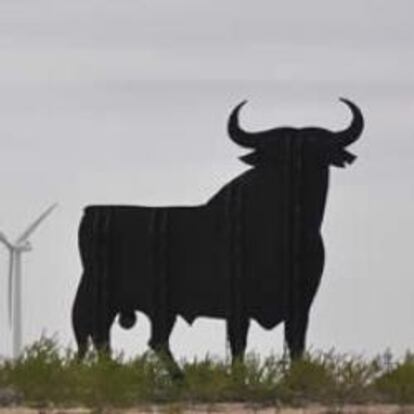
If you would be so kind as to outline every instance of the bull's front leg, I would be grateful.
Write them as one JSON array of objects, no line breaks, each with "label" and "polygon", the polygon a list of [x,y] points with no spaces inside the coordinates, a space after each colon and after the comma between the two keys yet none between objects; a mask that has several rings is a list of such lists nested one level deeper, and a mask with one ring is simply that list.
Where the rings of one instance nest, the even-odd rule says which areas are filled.
[{"label": "bull's front leg", "polygon": [[228,339],[230,343],[230,347],[232,358],[232,363],[233,365],[238,362],[243,362],[246,348],[247,346],[247,338],[249,326],[249,320],[247,317],[243,317],[238,320],[231,318],[227,319],[227,331]]},{"label": "bull's front leg", "polygon": [[322,239],[319,234],[315,237],[308,237],[302,241],[302,260],[298,262],[293,281],[297,283],[290,284],[288,305],[285,323],[285,337],[289,350],[291,359],[296,359],[301,358],[305,350],[306,340],[310,309],[321,279],[324,265],[324,249]]},{"label": "bull's front leg", "polygon": [[307,310],[301,312],[285,321],[285,339],[288,346],[290,358],[292,360],[296,360],[301,358],[305,350],[306,344],[306,334],[308,325],[308,321],[309,311]]}]

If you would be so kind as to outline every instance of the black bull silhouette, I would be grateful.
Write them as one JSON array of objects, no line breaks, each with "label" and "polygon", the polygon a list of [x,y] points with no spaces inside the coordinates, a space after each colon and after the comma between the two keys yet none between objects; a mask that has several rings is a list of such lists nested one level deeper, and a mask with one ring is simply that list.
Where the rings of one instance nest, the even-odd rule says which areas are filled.
[{"label": "black bull silhouette", "polygon": [[348,100],[341,99],[351,110],[353,118],[349,127],[339,133],[313,127],[299,129],[284,127],[257,133],[246,132],[240,128],[238,118],[243,102],[234,109],[229,119],[228,130],[231,139],[240,146],[254,150],[240,159],[253,167],[227,184],[204,205],[185,207],[97,206],[86,207],[79,231],[79,246],[84,270],[73,307],[73,325],[80,357],[85,355],[89,337],[98,350],[110,351],[110,328],[117,314],[122,327],[129,328],[135,323],[135,310],[143,312],[150,318],[152,329],[149,345],[173,362],[168,342],[177,314],[190,323],[200,316],[226,319],[232,358],[243,357],[250,318],[254,319],[264,328],[269,329],[284,321],[286,342],[292,358],[300,357],[304,350],[309,311],[320,281],[324,264],[324,249],[320,231],[327,196],[329,165],[343,167],[356,159],[345,148],[357,140],[363,129],[363,117],[357,106]]}]

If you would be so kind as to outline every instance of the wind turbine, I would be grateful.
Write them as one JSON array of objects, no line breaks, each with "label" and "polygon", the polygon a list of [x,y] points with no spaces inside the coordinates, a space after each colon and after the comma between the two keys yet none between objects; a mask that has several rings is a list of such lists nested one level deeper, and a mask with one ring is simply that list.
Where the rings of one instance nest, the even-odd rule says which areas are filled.
[{"label": "wind turbine", "polygon": [[22,274],[21,257],[22,253],[32,250],[31,244],[28,239],[41,223],[57,206],[56,202],[40,215],[17,239],[14,243],[10,242],[4,234],[0,231],[0,241],[9,249],[9,264],[8,287],[8,307],[9,325],[13,330],[13,358],[15,359],[20,355],[22,347]]}]

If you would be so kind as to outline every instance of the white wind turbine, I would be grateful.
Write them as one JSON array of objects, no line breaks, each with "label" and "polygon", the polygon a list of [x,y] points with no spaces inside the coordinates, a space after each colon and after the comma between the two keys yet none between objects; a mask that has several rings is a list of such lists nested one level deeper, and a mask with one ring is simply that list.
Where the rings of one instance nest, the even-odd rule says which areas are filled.
[{"label": "white wind turbine", "polygon": [[56,208],[57,204],[53,204],[30,225],[17,239],[15,243],[11,243],[1,231],[0,234],[0,241],[9,249],[9,266],[8,289],[8,306],[9,324],[13,331],[13,358],[15,359],[20,355],[22,347],[22,275],[21,256],[23,252],[27,252],[31,250],[31,245],[28,239],[45,218]]}]

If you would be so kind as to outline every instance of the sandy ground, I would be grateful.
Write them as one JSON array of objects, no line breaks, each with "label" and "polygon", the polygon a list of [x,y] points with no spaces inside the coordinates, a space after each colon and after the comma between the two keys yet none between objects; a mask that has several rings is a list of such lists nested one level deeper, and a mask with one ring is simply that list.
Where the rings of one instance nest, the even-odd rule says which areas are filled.
[{"label": "sandy ground", "polygon": [[193,413],[198,414],[210,414],[214,413],[233,414],[414,414],[414,406],[373,405],[367,406],[335,406],[327,407],[315,406],[304,408],[289,408],[269,407],[251,406],[244,404],[238,404],[233,404],[202,405],[186,406],[182,405],[152,406],[129,409],[113,409],[107,408],[100,410],[90,410],[82,408],[74,409],[57,409],[37,408],[39,409],[21,407],[5,408],[0,408],[0,414],[95,414],[98,412],[101,414],[185,414]]}]

